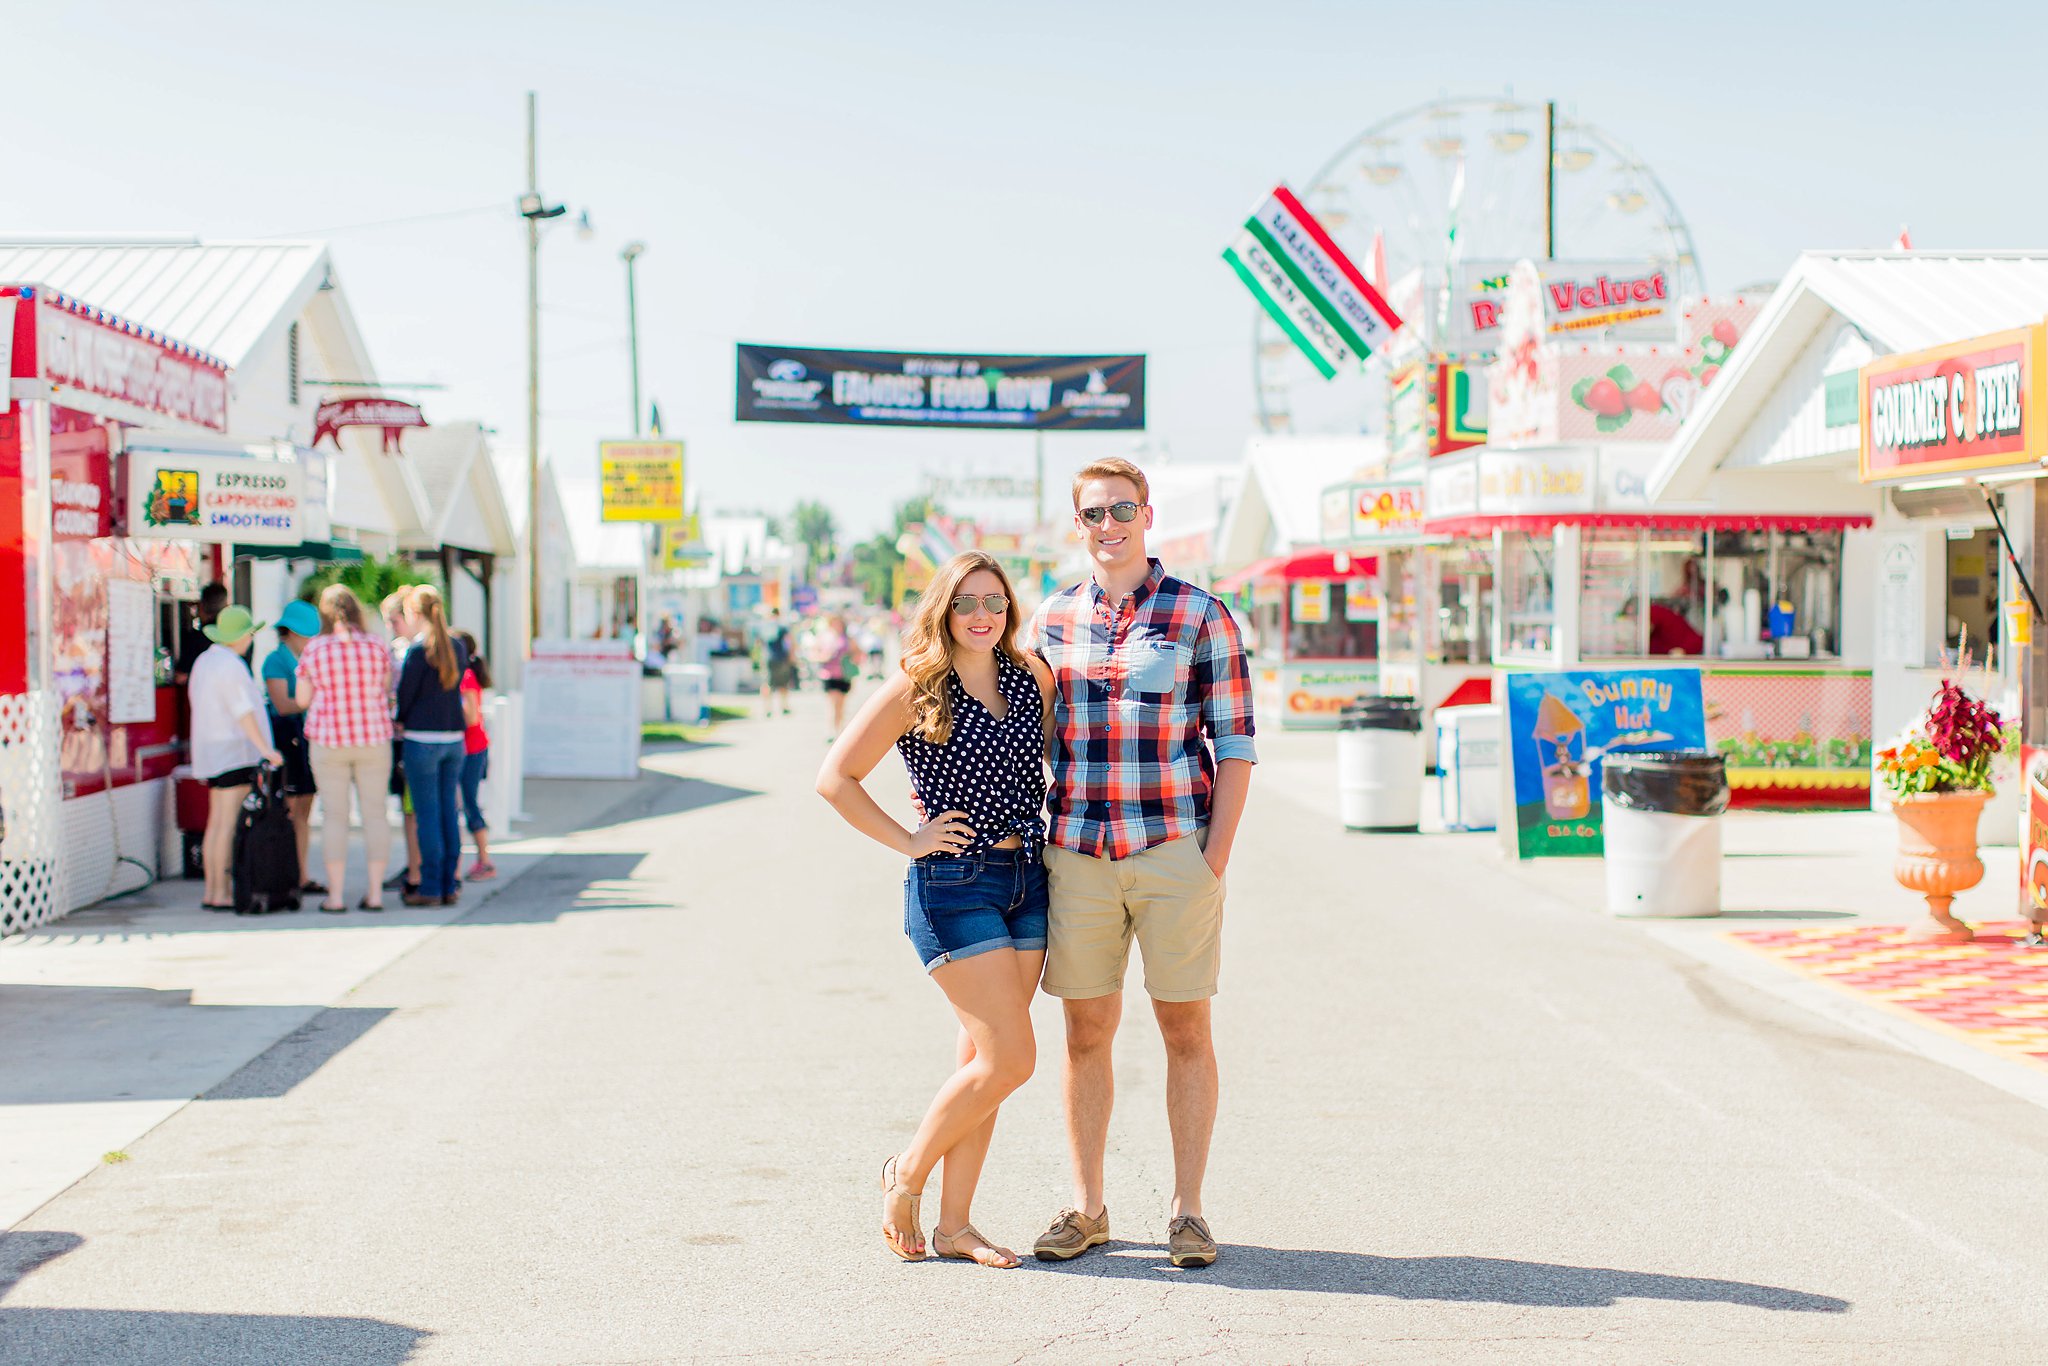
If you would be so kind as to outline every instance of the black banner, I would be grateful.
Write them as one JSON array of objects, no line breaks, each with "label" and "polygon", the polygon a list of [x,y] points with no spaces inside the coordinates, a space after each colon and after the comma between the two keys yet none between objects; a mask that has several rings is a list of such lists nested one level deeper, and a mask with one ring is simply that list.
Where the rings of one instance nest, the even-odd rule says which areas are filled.
[{"label": "black banner", "polygon": [[1128,431],[1144,429],[1145,356],[1139,355],[1083,356],[980,355],[855,351],[740,343],[737,348],[736,420],[760,422],[1025,430]]}]

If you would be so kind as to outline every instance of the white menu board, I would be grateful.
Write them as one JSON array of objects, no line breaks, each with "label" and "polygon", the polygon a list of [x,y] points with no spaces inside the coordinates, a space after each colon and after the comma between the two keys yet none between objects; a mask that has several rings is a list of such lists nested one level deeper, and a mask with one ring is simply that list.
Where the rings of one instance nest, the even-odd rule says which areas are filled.
[{"label": "white menu board", "polygon": [[536,641],[525,671],[523,771],[529,777],[572,778],[632,778],[638,775],[641,731],[641,667],[626,641]]},{"label": "white menu board", "polygon": [[108,721],[115,725],[152,722],[156,717],[156,660],[155,595],[149,582],[111,578],[105,582],[107,601],[107,669]]}]

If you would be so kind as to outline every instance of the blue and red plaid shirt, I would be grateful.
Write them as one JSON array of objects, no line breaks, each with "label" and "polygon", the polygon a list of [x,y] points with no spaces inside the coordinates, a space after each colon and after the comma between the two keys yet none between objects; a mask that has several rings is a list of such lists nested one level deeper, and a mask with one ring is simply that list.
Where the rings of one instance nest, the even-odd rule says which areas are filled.
[{"label": "blue and red plaid shirt", "polygon": [[1222,602],[1201,589],[1167,575],[1154,559],[1147,580],[1126,599],[1112,603],[1092,578],[1045,599],[1027,627],[1023,646],[1044,658],[1054,676],[1055,696],[1050,842],[1075,852],[1118,859],[1197,832],[1207,825],[1216,763],[1226,758],[1256,762],[1251,683],[1239,629]]}]

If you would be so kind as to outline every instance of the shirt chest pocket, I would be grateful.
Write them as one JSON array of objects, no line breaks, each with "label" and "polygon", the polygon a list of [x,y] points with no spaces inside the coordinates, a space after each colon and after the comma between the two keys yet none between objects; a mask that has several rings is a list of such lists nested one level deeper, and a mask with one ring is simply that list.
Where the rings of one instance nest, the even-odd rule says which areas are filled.
[{"label": "shirt chest pocket", "polygon": [[1132,642],[1127,667],[1127,681],[1130,692],[1161,696],[1170,695],[1177,691],[1186,673],[1186,651],[1172,640],[1153,639]]}]

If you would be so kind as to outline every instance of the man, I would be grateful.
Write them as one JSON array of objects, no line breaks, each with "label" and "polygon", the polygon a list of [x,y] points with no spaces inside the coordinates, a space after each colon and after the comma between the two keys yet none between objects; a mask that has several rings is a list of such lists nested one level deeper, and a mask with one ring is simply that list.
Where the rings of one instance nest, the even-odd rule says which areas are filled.
[{"label": "man", "polygon": [[1066,1260],[1109,1240],[1102,1174],[1113,1091],[1111,1045],[1122,1014],[1122,988],[1131,940],[1136,938],[1167,1055],[1167,1105],[1176,1169],[1168,1247],[1175,1266],[1208,1266],[1216,1258],[1216,1244],[1202,1212],[1201,1190],[1219,1096],[1209,1009],[1219,978],[1223,880],[1256,761],[1250,680],[1238,628],[1222,602],[1169,575],[1144,549],[1153,518],[1146,476],[1126,459],[1104,459],[1086,465],[1074,478],[1075,523],[1092,567],[1091,579],[1046,599],[1032,619],[1025,639],[1054,672],[1055,704],[1048,868],[1051,903],[1044,990],[1063,999],[1067,1038],[1065,1097],[1076,1197],[1035,1245],[1040,1260]]}]

